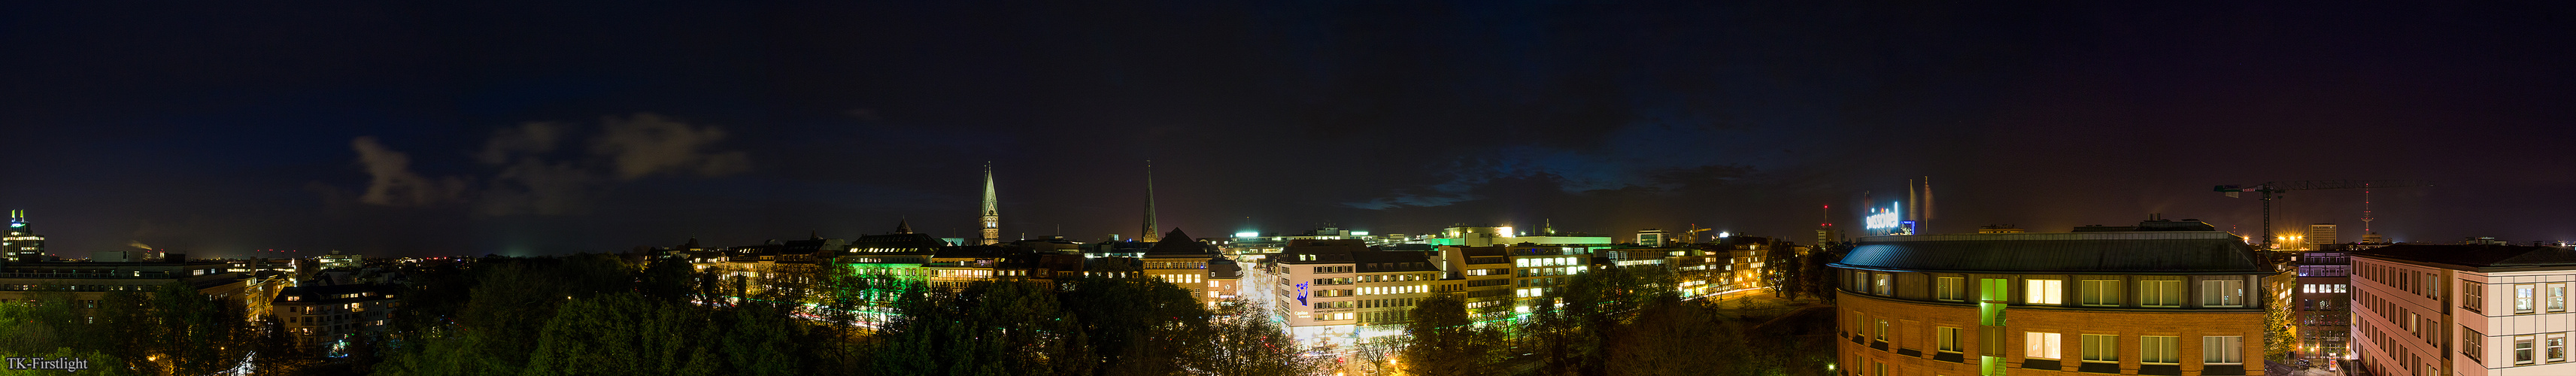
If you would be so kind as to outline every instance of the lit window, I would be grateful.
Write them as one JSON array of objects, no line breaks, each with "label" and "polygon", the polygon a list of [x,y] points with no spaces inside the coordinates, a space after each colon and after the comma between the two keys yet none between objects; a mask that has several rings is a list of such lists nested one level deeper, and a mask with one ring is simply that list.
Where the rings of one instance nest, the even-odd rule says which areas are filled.
[{"label": "lit window", "polygon": [[2062,304],[2063,290],[2062,280],[2050,279],[2026,279],[2025,304]]},{"label": "lit window", "polygon": [[2059,359],[2061,355],[2061,333],[2026,332],[2025,347],[2025,357],[2041,359]]},{"label": "lit window", "polygon": [[2515,286],[2515,298],[2514,305],[2515,313],[2532,313],[2534,310],[2534,286],[2529,284],[2521,284]]}]

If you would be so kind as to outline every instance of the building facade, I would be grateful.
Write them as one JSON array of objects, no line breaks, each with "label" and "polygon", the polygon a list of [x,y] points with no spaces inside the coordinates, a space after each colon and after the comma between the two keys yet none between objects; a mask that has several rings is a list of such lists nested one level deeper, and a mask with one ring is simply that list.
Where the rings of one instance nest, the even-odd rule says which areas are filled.
[{"label": "building facade", "polygon": [[1363,240],[1296,240],[1278,254],[1270,255],[1262,265],[1275,280],[1270,305],[1275,308],[1292,338],[1309,343],[1349,345],[1363,338],[1402,333],[1402,323],[1410,322],[1409,311],[1413,305],[1442,289],[1443,276],[1433,252],[1409,251],[1386,251],[1369,248]]},{"label": "building facade", "polygon": [[1442,267],[1451,283],[1443,284],[1447,291],[1441,293],[1459,293],[1471,317],[1477,320],[1488,320],[1502,318],[1515,312],[1513,308],[1517,300],[1515,283],[1517,270],[1509,254],[1509,247],[1485,247],[1443,246],[1439,249]]},{"label": "building facade", "polygon": [[1936,375],[2261,375],[2267,305],[2262,281],[2283,273],[2237,237],[2197,222],[2152,221],[2126,231],[1996,234],[1967,234],[1863,237],[1846,258],[1832,265],[1838,274],[1840,374],[1856,376]]},{"label": "building facade", "polygon": [[1213,308],[1218,301],[1211,293],[1212,274],[1210,268],[1211,262],[1224,260],[1205,244],[1191,237],[1180,229],[1175,228],[1167,234],[1156,236],[1157,242],[1142,255],[1140,270],[1146,277],[1164,281],[1189,290],[1192,296],[1204,305]]},{"label": "building facade", "polygon": [[270,301],[274,319],[279,321],[283,330],[300,346],[316,348],[327,354],[341,350],[354,339],[361,336],[380,336],[388,327],[388,322],[398,304],[398,286],[358,284],[345,285],[286,287]]},{"label": "building facade", "polygon": [[2352,346],[2360,365],[2373,375],[2396,376],[2576,375],[2576,365],[2567,353],[2571,334],[2576,334],[2576,313],[2569,312],[2568,291],[2576,281],[2576,251],[2552,247],[2496,245],[2441,245],[2400,244],[2352,252]]},{"label": "building facade", "polygon": [[2297,332],[2301,342],[2296,350],[2301,357],[2322,364],[2327,361],[2341,359],[2350,354],[2349,348],[2351,328],[2351,258],[2348,252],[2330,246],[2328,250],[2302,252],[2295,255],[2297,286],[2295,297],[2297,302],[2295,319],[2299,327]]},{"label": "building facade", "polygon": [[2340,244],[2338,226],[2332,223],[2319,223],[2309,225],[2300,242],[2304,246],[2300,249],[2315,250],[2325,249],[2329,245]]},{"label": "building facade", "polygon": [[34,262],[47,261],[44,244],[45,237],[36,233],[25,217],[23,210],[12,210],[5,229],[0,231],[0,255],[5,255],[5,260],[15,262]]},{"label": "building facade", "polygon": [[108,293],[118,291],[153,292],[173,283],[180,283],[204,295],[247,307],[249,312],[261,312],[268,306],[260,293],[279,282],[274,280],[254,280],[241,273],[232,272],[231,263],[216,261],[186,261],[184,256],[176,256],[170,261],[138,262],[0,262],[0,303],[20,303],[64,299],[78,307],[95,308]]}]

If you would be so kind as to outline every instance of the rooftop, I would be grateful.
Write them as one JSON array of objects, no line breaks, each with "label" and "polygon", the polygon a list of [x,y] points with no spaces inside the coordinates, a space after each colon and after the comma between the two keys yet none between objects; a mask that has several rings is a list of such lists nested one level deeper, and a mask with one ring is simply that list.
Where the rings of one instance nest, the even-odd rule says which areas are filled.
[{"label": "rooftop", "polygon": [[2100,274],[2270,274],[2275,270],[2237,236],[2219,231],[2098,231],[2047,233],[1962,234],[1865,237],[1836,267],[1916,271]]},{"label": "rooftop", "polygon": [[2350,252],[2354,255],[2378,258],[2453,265],[2475,270],[2504,271],[2519,269],[2576,269],[2576,250],[2539,246],[2493,245],[2460,245],[2398,244],[2394,245]]}]

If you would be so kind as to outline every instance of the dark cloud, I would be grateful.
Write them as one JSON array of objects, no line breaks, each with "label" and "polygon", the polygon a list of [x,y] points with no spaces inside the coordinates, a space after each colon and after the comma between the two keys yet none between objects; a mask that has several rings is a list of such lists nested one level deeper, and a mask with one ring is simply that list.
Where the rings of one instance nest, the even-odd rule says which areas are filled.
[{"label": "dark cloud", "polygon": [[743,172],[750,168],[748,154],[739,151],[709,152],[701,149],[727,137],[724,130],[715,126],[695,127],[651,113],[641,113],[626,118],[608,117],[601,122],[605,132],[592,143],[593,153],[609,158],[619,179],[632,180],[663,173],[676,173],[704,177],[721,176]]},{"label": "dark cloud", "polygon": [[[469,204],[474,214],[485,216],[533,215],[584,215],[593,213],[594,199],[620,183],[664,175],[701,179],[739,173],[751,168],[747,152],[717,150],[715,145],[726,137],[724,129],[714,126],[694,126],[648,112],[626,117],[604,117],[598,134],[590,137],[587,152],[563,156],[553,152],[568,139],[572,125],[536,121],[495,131],[470,158],[495,172],[473,178],[462,176],[428,178],[410,169],[410,155],[387,148],[372,136],[363,136],[351,141],[372,181],[357,201],[372,205],[427,208]],[[325,186],[314,189],[328,201],[341,198],[340,191]],[[472,181],[486,182],[480,189],[468,189]]]},{"label": "dark cloud", "polygon": [[453,177],[433,179],[422,176],[410,169],[410,159],[408,155],[391,149],[382,144],[374,136],[363,136],[352,140],[350,144],[358,155],[360,164],[371,179],[358,200],[363,203],[375,205],[416,207],[437,205],[461,201],[467,183],[464,179]]}]

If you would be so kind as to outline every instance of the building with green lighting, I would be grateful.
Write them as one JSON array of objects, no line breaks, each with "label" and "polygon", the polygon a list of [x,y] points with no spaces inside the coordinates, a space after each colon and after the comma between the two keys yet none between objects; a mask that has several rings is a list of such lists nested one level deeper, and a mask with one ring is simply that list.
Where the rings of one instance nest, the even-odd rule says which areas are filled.
[{"label": "building with green lighting", "polygon": [[1857,376],[1926,375],[2263,375],[2266,310],[2284,302],[2272,299],[2264,282],[2287,274],[2239,238],[2197,221],[2150,220],[2133,227],[2090,226],[2066,233],[1962,234],[1864,237],[1845,259],[1833,264],[1839,279],[1839,374]]}]

